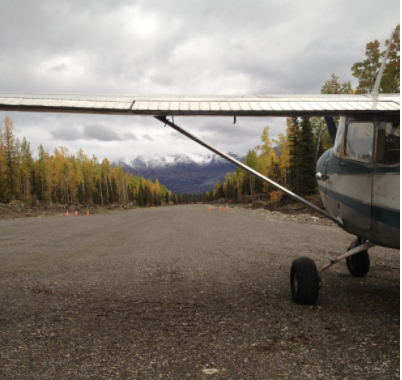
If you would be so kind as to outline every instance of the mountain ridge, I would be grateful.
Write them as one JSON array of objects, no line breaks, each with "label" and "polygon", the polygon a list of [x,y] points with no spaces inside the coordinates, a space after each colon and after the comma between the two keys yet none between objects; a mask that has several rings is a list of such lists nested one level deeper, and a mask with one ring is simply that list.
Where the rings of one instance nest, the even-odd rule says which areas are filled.
[{"label": "mountain ridge", "polygon": [[[161,184],[165,185],[170,190],[174,193],[196,193],[214,190],[214,184],[219,180],[223,181],[226,174],[235,170],[236,166],[230,163],[216,154],[194,155],[179,153],[178,154],[158,155],[150,157],[146,157],[139,155],[130,160],[124,158],[112,161],[111,166],[122,166],[123,170],[131,173],[134,175],[141,175],[145,178],[149,178],[154,181],[157,178]],[[239,161],[243,161],[245,157],[232,152],[226,153]]]}]

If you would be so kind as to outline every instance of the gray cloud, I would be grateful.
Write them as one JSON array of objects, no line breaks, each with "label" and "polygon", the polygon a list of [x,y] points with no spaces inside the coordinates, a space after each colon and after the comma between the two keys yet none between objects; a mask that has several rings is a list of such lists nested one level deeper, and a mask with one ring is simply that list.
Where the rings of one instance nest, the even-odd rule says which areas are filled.
[{"label": "gray cloud", "polygon": [[62,128],[55,129],[50,131],[51,136],[56,139],[60,140],[71,141],[78,140],[82,137],[82,133],[80,129],[75,127],[66,128],[64,127],[60,127]]},{"label": "gray cloud", "polygon": [[57,72],[62,71],[67,69],[67,65],[63,63],[57,65],[55,65],[48,70],[52,71],[56,71]]},{"label": "gray cloud", "polygon": [[112,128],[101,125],[88,125],[84,127],[84,134],[83,132],[84,137],[101,141],[119,141],[123,140],[123,137],[120,137],[116,132],[112,130]]},{"label": "gray cloud", "polygon": [[[334,72],[350,74],[349,68],[364,52],[365,43],[375,38],[385,39],[399,21],[399,1],[390,1],[386,6],[361,0],[349,1],[342,0],[321,2],[315,1],[247,2],[234,0],[229,8],[226,3],[217,4],[211,0],[201,0],[179,5],[173,0],[161,2],[155,0],[131,2],[127,1],[106,2],[101,6],[95,1],[71,1],[63,3],[61,11],[52,1],[31,2],[5,1],[0,19],[6,31],[1,38],[3,68],[10,74],[17,72],[34,80],[27,81],[14,75],[2,77],[8,87],[37,89],[39,78],[43,86],[62,92],[70,90],[81,91],[108,91],[119,89],[123,92],[141,91],[146,92],[204,92],[210,89],[219,93],[249,90],[253,92],[289,91],[318,92],[320,83]],[[55,78],[55,68],[63,68],[63,78]],[[386,18],[387,24],[369,22]],[[335,64],[346,62],[346,71]],[[14,65],[8,65],[10,59],[14,60]],[[342,19],[342,28],[338,27]]]},{"label": "gray cloud", "polygon": [[148,141],[153,141],[152,137],[148,134],[144,134],[142,137],[145,139],[150,140]]},{"label": "gray cloud", "polygon": [[[50,130],[50,134],[54,139],[67,141],[86,140],[96,140],[101,142],[124,141],[130,140],[133,141],[138,140],[136,136],[131,132],[118,132],[112,129],[113,127],[101,124],[90,124],[86,125],[81,129],[77,127],[61,128]],[[143,137],[152,140],[152,138],[148,135]],[[20,129],[20,133],[22,132]]]},{"label": "gray cloud", "polygon": [[136,136],[131,132],[127,132],[125,133],[124,134],[124,139],[127,140],[138,140]]}]

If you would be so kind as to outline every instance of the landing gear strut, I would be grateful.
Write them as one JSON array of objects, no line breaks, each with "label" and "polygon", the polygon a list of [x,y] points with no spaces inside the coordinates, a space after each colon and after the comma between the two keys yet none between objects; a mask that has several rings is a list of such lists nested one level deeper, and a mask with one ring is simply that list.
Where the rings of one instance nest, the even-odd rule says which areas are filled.
[{"label": "landing gear strut", "polygon": [[304,304],[314,304],[318,298],[320,279],[319,274],[333,265],[345,259],[347,264],[348,269],[351,274],[358,277],[362,277],[366,275],[370,267],[370,260],[367,250],[376,245],[370,242],[361,243],[363,241],[359,238],[351,244],[347,252],[335,258],[327,254],[330,259],[330,263],[326,264],[318,271],[313,260],[306,257],[300,257],[293,261],[290,273],[290,281],[292,298],[295,303]]}]

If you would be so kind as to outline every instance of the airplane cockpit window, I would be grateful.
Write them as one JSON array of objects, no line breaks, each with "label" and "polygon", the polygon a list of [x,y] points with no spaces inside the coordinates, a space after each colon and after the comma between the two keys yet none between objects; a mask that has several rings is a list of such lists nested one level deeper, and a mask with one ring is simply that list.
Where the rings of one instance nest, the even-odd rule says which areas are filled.
[{"label": "airplane cockpit window", "polygon": [[378,163],[386,165],[392,165],[400,163],[400,122],[381,122],[379,127],[377,139],[377,152],[376,157]]},{"label": "airplane cockpit window", "polygon": [[335,152],[338,156],[341,155],[341,150],[343,146],[342,144],[345,126],[344,119],[341,117],[337,131],[337,132],[334,145],[334,150]]},{"label": "airplane cockpit window", "polygon": [[345,157],[354,160],[369,163],[371,159],[373,152],[373,146],[374,126],[373,122],[351,122],[347,125],[347,129],[345,143]]}]

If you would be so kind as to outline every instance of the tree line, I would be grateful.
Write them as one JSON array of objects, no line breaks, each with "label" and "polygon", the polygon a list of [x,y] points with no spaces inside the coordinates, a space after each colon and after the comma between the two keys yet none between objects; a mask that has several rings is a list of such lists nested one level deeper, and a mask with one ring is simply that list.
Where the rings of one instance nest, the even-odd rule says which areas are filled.
[{"label": "tree line", "polygon": [[24,138],[20,142],[13,133],[13,123],[7,115],[4,121],[4,127],[0,129],[0,202],[8,203],[14,200],[27,201],[38,201],[58,203],[91,203],[100,204],[137,202],[140,206],[154,206],[171,202],[171,193],[164,185],[160,185],[158,179],[153,182],[140,176],[135,176],[122,170],[122,166],[112,167],[107,157],[101,163],[94,155],[91,159],[80,149],[76,155],[69,154],[68,149],[64,147],[55,148],[52,155],[40,145],[38,149],[38,155],[35,159],[29,142]]},{"label": "tree line", "polygon": [[[301,196],[306,196],[315,194],[317,190],[314,174],[316,161],[321,154],[333,144],[328,135],[322,136],[322,118],[299,118],[293,117],[286,120],[287,126],[286,133],[278,135],[278,139],[269,138],[269,126],[265,127],[261,136],[261,144],[248,151],[244,163],[251,168]],[[270,195],[271,200],[276,200],[280,193],[266,183],[237,167],[234,173],[227,173],[223,182],[219,181],[215,184],[213,191],[205,193],[205,200],[214,200],[222,198],[238,201],[245,195],[251,196],[255,194],[266,193]]]}]

